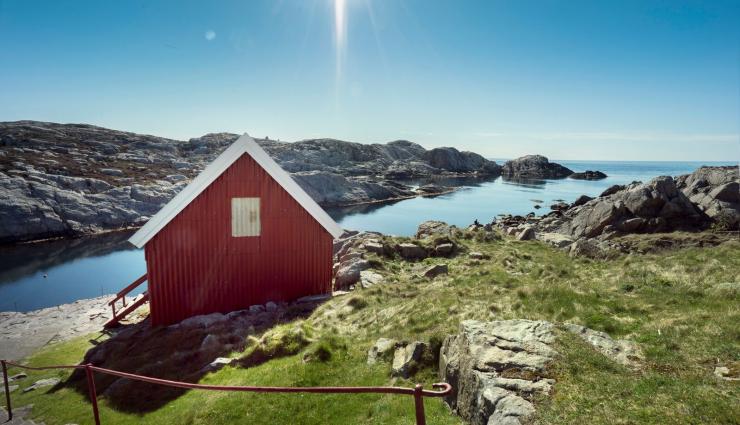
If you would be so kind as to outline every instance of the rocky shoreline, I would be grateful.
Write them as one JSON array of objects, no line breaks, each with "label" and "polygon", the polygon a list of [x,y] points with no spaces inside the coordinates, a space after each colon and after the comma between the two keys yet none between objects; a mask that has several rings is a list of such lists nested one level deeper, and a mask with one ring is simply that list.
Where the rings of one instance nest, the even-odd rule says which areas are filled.
[{"label": "rocky shoreline", "polygon": [[[22,121],[0,123],[0,244],[59,237],[71,237],[111,230],[141,226],[220,153],[237,138],[237,134],[219,133],[182,141],[118,131],[87,125]],[[402,140],[381,144],[362,144],[329,139],[304,140],[293,143],[257,138],[258,143],[323,207],[360,205],[450,193],[457,188],[438,184],[442,179],[455,178],[482,179],[499,177],[502,167],[475,153],[458,151],[454,148],[437,148],[428,150],[417,144]]]}]

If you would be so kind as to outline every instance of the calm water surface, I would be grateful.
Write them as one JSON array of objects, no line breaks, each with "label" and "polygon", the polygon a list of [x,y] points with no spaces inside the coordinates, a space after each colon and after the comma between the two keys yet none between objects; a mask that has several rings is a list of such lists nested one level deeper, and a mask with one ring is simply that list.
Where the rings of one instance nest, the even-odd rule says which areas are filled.
[{"label": "calm water surface", "polygon": [[[594,197],[611,185],[629,183],[636,180],[645,181],[660,175],[677,175],[689,173],[702,165],[723,165],[718,163],[676,162],[624,162],[556,161],[575,171],[600,170],[610,176],[602,181],[582,181],[569,179],[532,181],[506,181],[501,178],[483,182],[459,180],[437,183],[464,186],[457,192],[432,198],[418,198],[387,204],[328,210],[329,214],[344,228],[379,231],[387,234],[412,235],[421,221],[435,219],[465,227],[477,219],[485,223],[500,213],[525,214],[532,212],[547,213],[550,205],[558,200],[571,202],[584,193]],[[27,311],[116,292],[146,272],[143,251],[134,248],[126,240],[130,234],[117,233],[88,238],[0,247],[0,311]],[[535,209],[536,201],[541,201],[542,209]],[[737,165],[730,162],[724,164]]]}]

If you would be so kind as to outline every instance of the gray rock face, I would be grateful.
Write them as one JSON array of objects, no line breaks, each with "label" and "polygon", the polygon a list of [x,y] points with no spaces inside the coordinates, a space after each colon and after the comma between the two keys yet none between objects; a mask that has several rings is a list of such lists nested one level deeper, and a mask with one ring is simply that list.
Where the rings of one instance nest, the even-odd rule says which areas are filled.
[{"label": "gray rock face", "polygon": [[[217,133],[182,141],[118,131],[88,125],[60,124],[30,121],[0,122],[0,243],[94,233],[106,230],[141,226],[220,153],[239,136],[234,134]],[[417,177],[498,175],[498,165],[476,154],[443,148],[431,154],[419,145],[406,141],[367,145],[330,139],[319,139],[288,143],[265,140],[256,140],[322,206],[354,205],[438,193],[416,191],[409,185],[391,180]],[[437,188],[446,192],[450,188]]]},{"label": "gray rock face", "polygon": [[534,395],[550,393],[554,380],[538,377],[557,354],[551,346],[555,339],[554,326],[549,322],[522,320],[508,320],[491,322],[465,321],[460,324],[459,334],[445,338],[440,355],[440,377],[453,386],[453,393],[446,401],[464,419],[474,425],[501,424],[521,424],[535,412],[531,401]]},{"label": "gray rock face", "polygon": [[708,216],[716,221],[722,220],[726,226],[732,229],[736,229],[740,223],[740,179],[737,166],[730,167],[702,167],[691,174],[681,176],[676,179],[676,186]]},{"label": "gray rock face", "polygon": [[415,366],[422,358],[426,350],[428,350],[428,345],[423,342],[416,341],[396,349],[392,364],[392,375],[405,378],[409,378]]},{"label": "gray rock face", "polygon": [[559,164],[550,162],[546,157],[539,155],[528,155],[506,162],[502,168],[502,174],[504,177],[529,179],[549,179],[564,178],[573,174],[573,171]]},{"label": "gray rock face", "polygon": [[679,190],[671,177],[664,176],[656,178],[645,184],[632,184],[607,196],[603,196],[567,210],[559,218],[540,225],[541,230],[548,232],[555,232],[567,235],[575,239],[586,237],[590,238],[598,236],[606,231],[639,232],[647,233],[674,230],[685,228],[694,229],[707,224],[707,217]]}]

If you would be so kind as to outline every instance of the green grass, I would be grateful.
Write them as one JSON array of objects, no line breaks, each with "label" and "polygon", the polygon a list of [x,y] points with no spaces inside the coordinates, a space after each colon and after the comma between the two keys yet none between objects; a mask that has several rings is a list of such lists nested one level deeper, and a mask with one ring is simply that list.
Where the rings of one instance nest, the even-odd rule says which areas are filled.
[{"label": "green grass", "polygon": [[[539,400],[535,423],[551,424],[572,423],[606,424],[619,423],[708,423],[727,424],[740,423],[739,383],[722,381],[712,375],[716,364],[731,365],[740,361],[740,319],[739,296],[740,244],[736,241],[709,248],[690,248],[643,255],[626,255],[610,260],[574,259],[539,242],[520,242],[507,239],[488,241],[474,237],[459,239],[464,251],[479,251],[491,256],[491,260],[470,261],[465,254],[451,259],[429,259],[413,264],[394,258],[372,258],[388,282],[334,299],[320,307],[305,321],[280,326],[235,355],[246,358],[261,350],[275,355],[248,368],[229,367],[203,377],[202,383],[257,385],[391,385],[389,364],[366,366],[366,350],[380,336],[406,340],[421,339],[438,343],[445,335],[455,332],[462,319],[491,320],[525,318],[577,323],[640,343],[646,359],[637,371],[620,366],[594,351],[579,339],[563,334],[557,348],[561,355],[548,373],[558,380],[551,398]],[[155,410],[141,415],[114,411],[101,396],[103,423],[253,424],[341,424],[358,423],[407,424],[413,422],[413,403],[411,397],[384,395],[359,395],[238,394],[191,391]],[[90,423],[90,404],[75,390],[64,388],[54,392],[12,393],[16,406],[34,403],[34,414],[49,424]],[[85,338],[48,347],[30,358],[30,364],[68,363],[79,361],[90,346]],[[428,399],[426,405],[429,424],[460,424],[440,400]],[[420,381],[427,386],[438,379],[429,361],[411,380],[395,382],[406,387]],[[431,281],[417,276],[426,266],[443,262],[449,264],[450,274]],[[34,373],[22,385],[55,372]]]}]

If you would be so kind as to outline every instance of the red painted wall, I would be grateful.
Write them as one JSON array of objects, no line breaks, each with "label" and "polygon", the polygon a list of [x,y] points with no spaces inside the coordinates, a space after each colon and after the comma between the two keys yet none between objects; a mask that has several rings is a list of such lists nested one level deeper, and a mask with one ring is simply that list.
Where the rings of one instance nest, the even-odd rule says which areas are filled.
[{"label": "red painted wall", "polygon": [[[169,325],[195,315],[238,310],[269,301],[288,301],[307,295],[322,294],[331,292],[332,266],[332,236],[249,156],[245,154],[238,160],[152,239],[145,245],[150,301],[150,315],[153,325]],[[257,237],[231,237],[231,199],[235,197],[260,197],[261,234]]]}]

